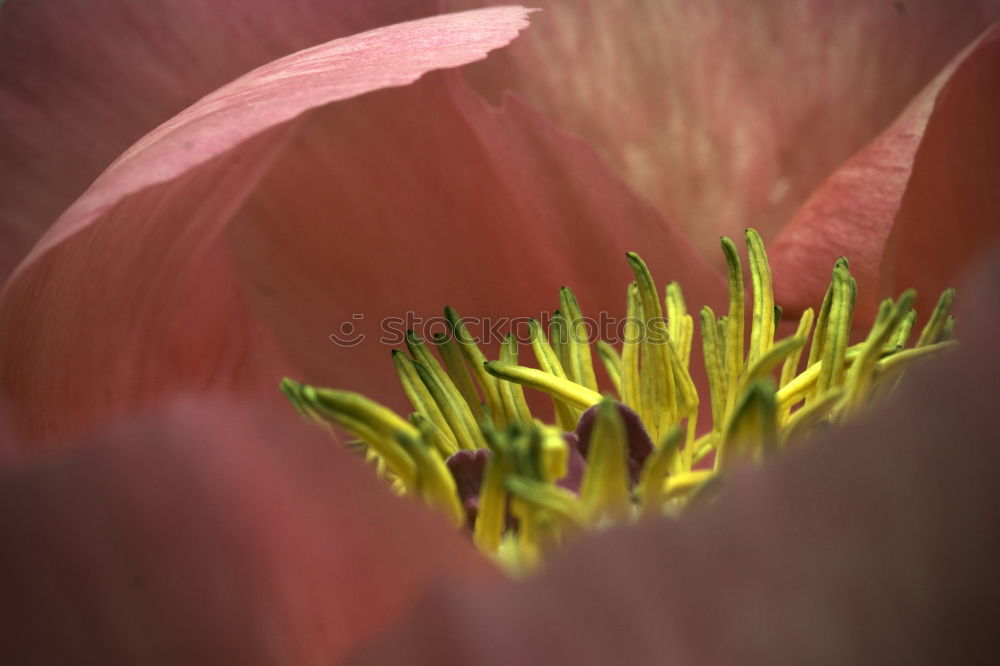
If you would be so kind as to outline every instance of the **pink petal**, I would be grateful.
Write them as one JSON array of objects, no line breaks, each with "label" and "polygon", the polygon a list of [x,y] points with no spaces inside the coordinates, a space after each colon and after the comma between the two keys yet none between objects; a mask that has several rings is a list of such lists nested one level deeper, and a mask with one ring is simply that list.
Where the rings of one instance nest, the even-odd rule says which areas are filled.
[{"label": "pink petal", "polygon": [[243,0],[239,2],[205,2],[201,0],[35,0],[5,3],[0,14],[0,279],[5,278],[50,224],[74,201],[113,159],[144,134],[211,91],[255,67],[300,49],[363,30],[437,13],[437,0],[396,0],[392,2],[357,2],[353,0]]},{"label": "pink petal", "polygon": [[996,26],[957,56],[889,128],[834,173],[805,205],[771,248],[778,300],[796,310],[815,304],[825,291],[834,261],[841,255],[848,257],[859,284],[859,306],[862,317],[870,320],[881,297],[912,286],[919,287],[919,313],[927,315],[940,293],[979,249],[1000,236],[1000,197],[996,184],[1000,178],[1000,127],[995,120],[1000,111],[1000,94],[995,84],[1000,78],[1000,26]]},{"label": "pink petal", "polygon": [[81,451],[0,469],[0,527],[4,535],[0,571],[6,610],[2,632],[5,664],[331,664],[407,609],[414,599],[447,578],[483,585],[500,575],[464,538],[414,502],[393,497],[355,457],[291,414],[270,418],[223,401],[202,398],[90,437]]},{"label": "pink petal", "polygon": [[606,664],[927,664],[992,662],[996,652],[996,600],[1000,594],[996,564],[1000,551],[1000,526],[994,513],[1000,497],[995,475],[1000,459],[995,437],[1000,425],[993,389],[1000,366],[994,335],[1000,326],[1000,308],[993,296],[1000,273],[999,254],[989,269],[963,291],[978,307],[961,315],[967,347],[957,355],[912,372],[891,403],[856,424],[833,430],[759,470],[746,469],[725,480],[718,500],[677,522],[659,521],[607,532],[577,545],[535,579],[482,594],[455,587],[432,596],[404,623],[352,664],[475,664],[479,665]]},{"label": "pink petal", "polygon": [[[1000,15],[1000,3],[995,0],[938,1],[800,0],[781,2],[663,2],[659,0],[545,0],[532,31],[506,51],[474,70],[479,89],[495,94],[508,86],[522,93],[553,120],[591,140],[637,190],[678,222],[708,260],[721,264],[718,235],[739,236],[745,227],[756,227],[770,241],[830,172],[875,136],[959,49]],[[451,0],[454,7],[488,4],[487,0]]]},{"label": "pink petal", "polygon": [[308,49],[262,66],[201,100],[151,132],[123,153],[47,232],[25,260],[26,265],[87,225],[123,198],[146,187],[168,181],[216,157],[265,130],[295,118],[317,106],[385,88],[406,85],[432,70],[459,66],[482,58],[491,50],[508,44],[527,23],[525,9],[513,7],[453,14],[384,27]]},{"label": "pink petal", "polygon": [[[231,249],[217,239],[223,228],[295,129],[285,122],[314,106],[388,86],[408,83],[428,70],[466,63],[511,40],[525,24],[524,9],[503,8],[434,18],[375,30],[308,50],[261,68],[207,97],[139,142],[109,168],[45,235],[5,289],[0,317],[5,323],[7,348],[2,361],[5,390],[28,412],[27,423],[35,434],[53,435],[94,422],[95,412],[106,416],[186,386],[214,386],[262,389],[264,377],[272,392],[276,376],[291,369],[268,345],[266,332],[253,322],[238,284],[232,278]],[[48,400],[74,395],[55,411]]]},{"label": "pink petal", "polygon": [[[282,373],[363,391],[387,402],[403,402],[378,325],[383,316],[436,315],[448,303],[464,314],[534,316],[554,304],[558,286],[567,282],[577,287],[586,312],[623,314],[628,271],[622,255],[627,248],[643,250],[660,280],[681,279],[693,305],[716,301],[722,295],[721,280],[668,223],[617,179],[587,145],[553,127],[517,99],[508,99],[502,109],[491,108],[456,80],[438,76],[409,87],[364,96],[314,111],[293,124],[277,125],[300,110],[466,58],[510,39],[523,22],[524,10],[504,8],[407,24],[334,43],[264,68],[206,98],[134,146],[59,220],[10,284],[0,306],[0,319],[11,333],[0,376],[28,430],[37,438],[65,433],[186,388],[208,386],[281,399],[274,386]],[[358,348],[337,347],[328,336],[361,312],[369,339]],[[345,73],[341,52],[365,44]]]},{"label": "pink petal", "polygon": [[995,25],[989,36],[984,38],[977,56],[959,69],[940,96],[917,153],[908,185],[904,194],[890,241],[883,279],[895,293],[908,286],[916,286],[923,296],[924,307],[930,307],[942,287],[957,280],[965,266],[1000,239],[1000,124],[1000,37],[1000,25]]},{"label": "pink petal", "polygon": [[[403,404],[388,352],[408,326],[429,333],[443,330],[440,314],[445,304],[480,322],[469,327],[494,342],[518,316],[525,331],[526,319],[557,307],[559,286],[569,284],[577,291],[584,312],[598,321],[601,312],[620,319],[624,315],[626,286],[631,279],[623,253],[631,248],[641,252],[660,281],[679,280],[692,307],[718,302],[724,293],[721,276],[700,259],[682,235],[620,182],[586,144],[556,129],[514,96],[506,98],[501,109],[491,108],[456,80],[430,77],[415,86],[326,108],[298,135],[231,225],[230,234],[253,305],[313,381],[338,384]],[[334,345],[329,338],[346,321],[366,340],[353,348]],[[398,118],[397,108],[429,109],[409,119]]]}]

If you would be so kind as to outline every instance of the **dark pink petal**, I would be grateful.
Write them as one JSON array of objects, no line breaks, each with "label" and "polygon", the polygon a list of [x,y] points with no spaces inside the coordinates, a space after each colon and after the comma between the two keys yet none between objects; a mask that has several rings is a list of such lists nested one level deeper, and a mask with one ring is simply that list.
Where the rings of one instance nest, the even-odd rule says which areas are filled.
[{"label": "dark pink petal", "polygon": [[[479,88],[492,94],[509,87],[522,93],[553,120],[591,140],[637,190],[678,222],[706,257],[720,264],[719,233],[739,237],[745,227],[756,227],[770,241],[826,176],[883,129],[948,60],[1000,14],[997,0],[883,0],[822,0],[665,2],[661,0],[544,0],[531,32],[505,52],[474,70]],[[451,0],[454,8],[489,4],[488,0]]]},{"label": "dark pink petal", "polygon": [[[367,95],[319,109],[290,124],[279,124],[299,111],[377,86],[402,83],[425,69],[470,59],[511,38],[523,23],[524,9],[501,8],[407,24],[336,42],[268,66],[209,96],[138,143],[116,162],[49,232],[9,285],[0,308],[0,321],[11,332],[0,375],[30,433],[43,437],[66,432],[192,386],[274,395],[281,374],[367,392],[383,401],[402,403],[379,322],[385,317],[434,316],[448,303],[465,315],[535,316],[553,304],[560,284],[574,284],[587,313],[623,313],[628,271],[623,255],[628,248],[642,251],[661,280],[680,279],[693,305],[719,298],[722,281],[667,222],[619,181],[584,142],[562,133],[514,97],[497,110],[466,89],[459,80],[434,75],[414,86]],[[369,336],[358,348],[339,347],[329,339],[347,321]]]},{"label": "dark pink petal", "polygon": [[498,579],[498,572],[439,517],[408,500],[393,497],[361,461],[291,413],[268,417],[221,400],[203,399],[178,404],[162,412],[92,436],[79,451],[0,469],[0,528],[5,538],[0,554],[0,575],[5,611],[1,632],[5,664],[331,664],[407,609],[414,599],[445,579],[484,583]]},{"label": "dark pink petal", "polygon": [[994,287],[1000,279],[1000,255],[992,266],[962,292],[975,307],[962,313],[965,348],[955,355],[913,372],[889,404],[852,425],[836,428],[759,470],[745,469],[724,480],[718,500],[677,522],[657,521],[610,531],[580,543],[534,579],[483,594],[455,588],[430,597],[409,620],[352,664],[594,665],[613,664],[887,664],[990,663],[995,660],[1000,526],[997,520],[1000,416],[993,396],[1000,360],[995,338],[1000,322]]},{"label": "dark pink petal", "polygon": [[939,294],[979,250],[1000,236],[1000,158],[1000,126],[996,121],[1000,108],[1000,27],[995,27],[954,59],[889,128],[834,173],[814,194],[770,249],[779,301],[796,311],[816,304],[825,292],[834,260],[846,255],[859,282],[859,306],[864,319],[872,318],[879,298],[912,286],[918,287],[920,314],[928,314]]},{"label": "dark pink petal", "polygon": [[231,0],[9,0],[0,9],[0,280],[5,278],[43,232],[121,152],[147,132],[208,93],[257,66],[300,49],[357,32],[438,12],[436,0],[394,0],[390,2],[358,2],[354,0]]},{"label": "dark pink petal", "polygon": [[983,41],[978,53],[957,71],[939,97],[919,148],[888,247],[883,280],[896,293],[909,286],[915,286],[923,296],[925,307],[929,308],[942,287],[955,282],[968,264],[1000,239],[1000,87],[1000,24]]}]

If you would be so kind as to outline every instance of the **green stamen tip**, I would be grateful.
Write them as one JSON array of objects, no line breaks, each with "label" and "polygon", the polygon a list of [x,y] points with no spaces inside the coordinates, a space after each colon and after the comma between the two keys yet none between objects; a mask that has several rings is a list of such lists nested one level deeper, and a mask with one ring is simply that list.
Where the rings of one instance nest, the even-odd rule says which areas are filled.
[{"label": "green stamen tip", "polygon": [[[627,286],[622,348],[588,338],[587,323],[574,290],[562,286],[547,332],[537,318],[528,321],[531,364],[526,366],[514,334],[503,336],[498,359],[488,359],[454,308],[444,308],[447,333],[435,333],[428,345],[415,330],[405,333],[405,350],[392,350],[391,360],[414,413],[405,418],[357,393],[314,387],[284,377],[279,388],[304,419],[353,438],[347,445],[361,452],[394,492],[413,497],[444,514],[457,529],[470,529],[475,543],[515,573],[531,571],[553,550],[587,530],[662,514],[675,515],[716,495],[720,476],[739,464],[762,464],[768,455],[807,438],[815,428],[849,419],[897,386],[906,368],[955,348],[954,289],[944,289],[918,336],[913,335],[918,316],[913,289],[881,303],[866,336],[856,330],[857,283],[844,256],[834,262],[830,284],[817,310],[790,313],[774,301],[773,280],[763,241],[754,229],[745,230],[752,308],[748,332],[742,260],[732,239],[720,238],[728,284],[728,310],[720,315],[707,306],[696,310],[712,421],[699,430],[697,418],[702,395],[692,378],[690,364],[696,323],[676,281],[659,288],[647,265],[635,251],[625,255],[635,281]],[[552,416],[539,421],[525,395],[525,388],[550,396]],[[564,434],[578,428],[587,463],[581,472]],[[776,329],[783,316],[799,317],[794,335],[775,340]],[[592,361],[595,350],[616,398],[604,396]]]}]

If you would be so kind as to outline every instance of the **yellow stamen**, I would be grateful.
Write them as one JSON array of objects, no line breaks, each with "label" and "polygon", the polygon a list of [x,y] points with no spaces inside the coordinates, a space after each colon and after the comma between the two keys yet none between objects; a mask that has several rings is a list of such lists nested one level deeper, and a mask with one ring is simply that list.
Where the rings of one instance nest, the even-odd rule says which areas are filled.
[{"label": "yellow stamen", "polygon": [[602,395],[566,379],[558,377],[537,369],[521,366],[516,366],[494,361],[484,363],[485,370],[491,375],[495,377],[527,386],[540,390],[569,406],[584,410],[600,402]]},{"label": "yellow stamen", "polygon": [[620,520],[627,517],[630,509],[629,484],[626,464],[627,442],[623,420],[613,400],[604,398],[598,406],[591,435],[587,469],[580,490],[580,498],[584,511],[590,522],[595,524],[607,520]]},{"label": "yellow stamen", "polygon": [[583,321],[583,316],[573,291],[568,287],[563,287],[560,291],[560,308],[565,318],[568,329],[568,336],[566,344],[566,357],[567,363],[564,368],[568,379],[593,391],[597,392],[597,383],[593,368],[592,359],[588,338],[588,332]]},{"label": "yellow stamen", "polygon": [[[802,313],[794,336],[774,341],[782,310],[774,303],[771,272],[759,233],[746,231],[753,308],[746,354],[745,288],[739,254],[731,239],[721,238],[728,276],[728,310],[721,318],[708,306],[699,309],[700,336],[711,401],[712,427],[699,434],[697,420],[700,397],[690,371],[694,323],[679,285],[671,282],[660,293],[647,265],[633,252],[626,255],[635,280],[628,287],[621,353],[605,341],[596,341],[596,350],[623,405],[600,394],[585,320],[574,292],[564,286],[547,332],[537,319],[529,320],[530,343],[537,368],[520,365],[518,343],[512,334],[503,339],[498,360],[488,360],[455,310],[446,307],[447,334],[433,337],[441,362],[415,332],[406,333],[407,351],[393,351],[392,362],[414,413],[407,419],[356,393],[306,386],[285,378],[280,387],[302,417],[329,429],[335,425],[360,441],[352,442],[396,494],[415,497],[444,514],[457,529],[470,524],[475,544],[517,574],[534,570],[552,550],[586,529],[663,514],[673,515],[714,497],[720,476],[739,463],[761,463],[771,452],[805,439],[815,428],[850,417],[895,386],[912,363],[954,349],[953,290],[945,290],[913,348],[905,349],[915,325],[914,291],[881,303],[873,326],[862,342],[850,345],[858,289],[845,258],[838,259],[818,314],[809,308]],[[541,391],[551,396],[556,425],[545,425],[532,415],[522,387]],[[567,443],[579,421],[579,436],[589,436],[581,480],[578,455]],[[468,516],[458,488],[478,488],[478,509]],[[804,370],[798,368],[811,333],[812,340]],[[581,413],[593,407],[592,423],[580,422]]]},{"label": "yellow stamen", "polygon": [[[537,320],[531,319],[529,323],[529,333],[531,337],[531,344],[540,369],[545,372],[559,379],[567,379],[561,363],[548,341],[540,325]],[[579,419],[580,410],[553,396],[553,402],[557,419],[561,427],[567,431],[572,430]]]}]

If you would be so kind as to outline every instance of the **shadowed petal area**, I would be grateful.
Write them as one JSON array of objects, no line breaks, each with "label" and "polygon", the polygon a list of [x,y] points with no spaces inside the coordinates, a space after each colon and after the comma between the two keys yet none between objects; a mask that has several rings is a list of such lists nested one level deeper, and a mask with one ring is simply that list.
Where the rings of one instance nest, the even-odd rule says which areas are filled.
[{"label": "shadowed petal area", "polygon": [[252,69],[289,53],[349,34],[437,13],[437,0],[394,0],[390,2],[360,2],[349,0],[7,0],[0,9],[0,275],[3,280],[45,230],[123,150],[152,129],[208,93]]},{"label": "shadowed petal area", "polygon": [[443,578],[483,584],[500,578],[498,572],[440,518],[413,502],[391,496],[363,463],[318,430],[284,414],[269,418],[219,399],[180,402],[159,413],[93,435],[76,451],[0,468],[0,528],[4,535],[0,569],[6,612],[2,631],[5,661],[21,664],[330,664],[379,630]]},{"label": "shadowed petal area", "polygon": [[[759,229],[769,242],[826,176],[885,127],[946,62],[1000,14],[997,0],[906,0],[901,2],[861,0],[702,0],[541,0],[533,30],[506,52],[473,69],[478,88],[494,95],[509,87],[521,93],[557,123],[591,140],[632,186],[679,223],[705,257],[721,266],[717,240],[720,232],[737,238],[747,226]],[[487,0],[451,0],[454,8],[489,4]]]},{"label": "shadowed petal area", "polygon": [[578,543],[533,580],[478,595],[455,588],[426,600],[412,618],[353,664],[632,664],[696,663],[701,664],[926,664],[990,662],[996,646],[996,601],[1000,592],[996,563],[1000,550],[1000,527],[994,514],[1000,495],[995,475],[1000,459],[995,437],[1000,425],[993,389],[1000,364],[995,335],[1000,325],[1000,310],[993,295],[1000,276],[1000,255],[990,267],[962,289],[967,307],[961,314],[963,351],[912,372],[892,400],[860,422],[832,429],[761,469],[744,469],[727,478],[715,504],[695,510],[679,522],[653,521],[637,527],[617,529]]},{"label": "shadowed petal area", "polygon": [[[278,377],[295,369],[267,341],[268,336],[250,315],[243,292],[233,276],[233,252],[221,234],[226,224],[297,130],[292,119],[311,108],[387,86],[402,85],[435,68],[454,66],[480,57],[511,40],[526,23],[524,9],[509,7],[437,17],[383,28],[306,50],[257,70],[205,98],[134,145],[51,228],[6,287],[0,309],[6,344],[0,364],[3,385],[32,436],[53,438],[186,387],[218,386],[230,390],[275,392]],[[327,222],[322,210],[314,210],[313,225]],[[431,100],[415,108],[430,113],[435,106]]]},{"label": "shadowed petal area", "polygon": [[918,313],[927,317],[938,296],[938,291],[956,277],[960,269],[1000,235],[1000,125],[996,120],[1000,112],[1000,26],[995,26],[950,63],[889,128],[840,168],[817,190],[770,249],[778,299],[794,313],[821,301],[829,280],[830,268],[839,256],[847,256],[859,285],[859,315],[871,320],[880,298],[912,286],[918,288]]}]

